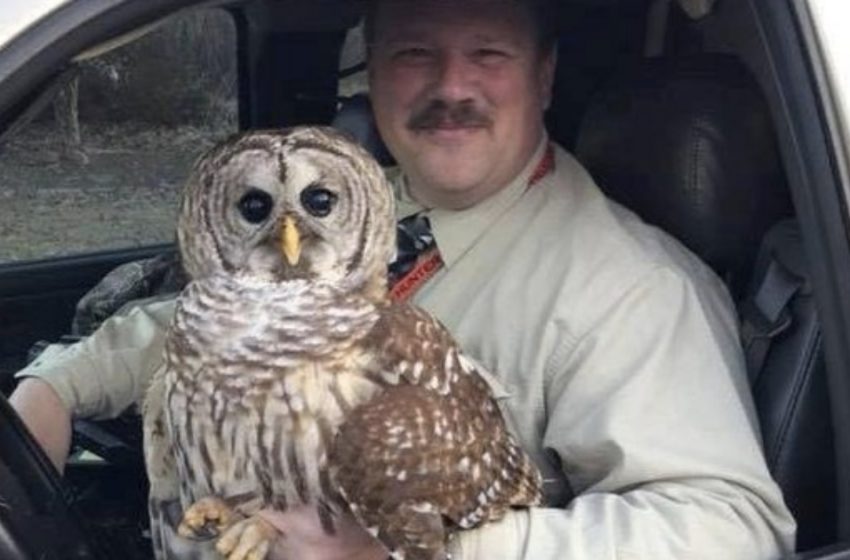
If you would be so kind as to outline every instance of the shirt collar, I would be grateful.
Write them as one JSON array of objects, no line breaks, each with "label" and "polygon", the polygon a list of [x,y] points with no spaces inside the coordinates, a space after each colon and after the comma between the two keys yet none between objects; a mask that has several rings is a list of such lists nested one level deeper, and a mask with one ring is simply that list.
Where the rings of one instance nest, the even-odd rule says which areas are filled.
[{"label": "shirt collar", "polygon": [[521,171],[508,185],[473,207],[462,210],[450,210],[439,208],[427,209],[411,197],[406,177],[398,170],[389,171],[389,177],[396,189],[397,218],[400,219],[424,210],[430,221],[432,231],[443,261],[446,267],[450,267],[472,247],[490,225],[520,198],[527,189],[531,175],[544,155],[548,144],[548,136],[544,133],[532,156]]}]

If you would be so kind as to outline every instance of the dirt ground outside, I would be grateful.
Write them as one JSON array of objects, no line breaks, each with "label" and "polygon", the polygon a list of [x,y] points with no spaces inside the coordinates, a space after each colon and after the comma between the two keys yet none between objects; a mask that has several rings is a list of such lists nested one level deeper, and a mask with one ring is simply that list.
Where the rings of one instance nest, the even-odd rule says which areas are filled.
[{"label": "dirt ground outside", "polygon": [[0,139],[0,263],[18,262],[98,251],[134,247],[172,241],[179,193],[195,159],[215,142],[236,129],[236,39],[233,19],[221,9],[212,8],[177,14],[137,38],[71,64],[56,81],[65,84],[44,104],[34,103]]},{"label": "dirt ground outside", "polygon": [[[141,38],[78,64],[68,78],[79,80],[74,103],[46,105],[9,135],[0,136],[0,264],[173,242],[179,193],[195,159],[213,144],[236,131],[236,35],[232,18],[214,7],[176,16]],[[361,31],[350,33],[339,64],[343,69],[358,64],[366,54]],[[338,94],[347,95],[367,89],[364,71],[342,80]],[[70,120],[79,126],[79,134],[56,115],[71,115],[70,107],[77,116]],[[70,136],[76,157],[66,157]],[[57,114],[57,107],[69,109]]]},{"label": "dirt ground outside", "polygon": [[60,157],[60,146],[50,124],[32,125],[0,150],[0,262],[17,262],[103,250],[136,247],[172,241],[179,194],[194,161],[205,150],[229,132],[191,127],[161,128],[126,123],[96,130],[83,130],[83,150],[89,160],[86,164]]}]

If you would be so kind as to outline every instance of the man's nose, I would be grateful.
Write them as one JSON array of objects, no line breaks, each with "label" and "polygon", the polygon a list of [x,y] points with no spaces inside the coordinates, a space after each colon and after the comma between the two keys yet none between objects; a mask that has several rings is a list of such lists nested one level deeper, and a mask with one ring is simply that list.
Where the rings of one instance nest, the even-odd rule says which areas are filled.
[{"label": "man's nose", "polygon": [[438,62],[435,84],[435,92],[438,97],[448,102],[460,102],[473,98],[475,79],[473,68],[461,53],[447,52],[441,55]]}]

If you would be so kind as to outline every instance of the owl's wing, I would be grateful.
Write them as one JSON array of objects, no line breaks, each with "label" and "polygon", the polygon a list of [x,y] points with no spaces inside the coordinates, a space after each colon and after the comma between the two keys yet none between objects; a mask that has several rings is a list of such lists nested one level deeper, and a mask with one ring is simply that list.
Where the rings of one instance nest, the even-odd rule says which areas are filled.
[{"label": "owl's wing", "polygon": [[468,528],[501,517],[509,507],[534,505],[540,502],[541,479],[538,470],[510,433],[499,408],[477,364],[463,355],[446,328],[422,309],[396,303],[385,310],[368,341],[382,375],[394,384],[353,410],[338,432],[330,458],[331,474],[352,511],[365,527],[377,529],[378,537],[391,548],[407,542],[406,558],[432,558],[426,554],[418,555],[410,546],[423,552],[443,540],[442,527],[444,517],[454,526]]},{"label": "owl's wing", "polygon": [[166,369],[162,368],[153,377],[143,404],[143,423],[144,449],[146,468],[149,481],[149,504],[150,526],[153,551],[157,560],[188,558],[195,546],[192,542],[177,536],[176,529],[182,517],[182,507],[180,501],[179,480],[172,446],[165,422],[164,396],[165,392],[164,373]]}]

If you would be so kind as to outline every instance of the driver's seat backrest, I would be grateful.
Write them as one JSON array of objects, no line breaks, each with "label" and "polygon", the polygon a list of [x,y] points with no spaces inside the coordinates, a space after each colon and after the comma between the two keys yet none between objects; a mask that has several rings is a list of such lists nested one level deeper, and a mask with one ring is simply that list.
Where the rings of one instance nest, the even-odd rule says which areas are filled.
[{"label": "driver's seat backrest", "polygon": [[607,195],[632,210],[648,222],[670,232],[718,272],[736,296],[743,292],[762,236],[772,224],[791,211],[778,154],[770,112],[752,75],[735,56],[714,54],[701,54],[690,56],[646,59],[619,70],[591,100],[579,130],[575,153]]},{"label": "driver's seat backrest", "polygon": [[381,138],[375,122],[368,94],[364,93],[359,93],[339,99],[339,105],[338,110],[330,125],[340,131],[348,134],[364,148],[384,167],[394,165],[394,160]]},{"label": "driver's seat backrest", "polygon": [[753,77],[737,58],[726,55],[700,54],[678,58],[647,59],[620,72],[590,102],[578,135],[576,153],[608,196],[632,209],[645,220],[670,232],[710,265],[727,281],[734,296],[740,301],[743,340],[768,466],[784,493],[787,503],[798,522],[798,550],[806,550],[834,541],[836,525],[833,435],[819,327],[801,244],[794,223],[786,219],[791,210],[769,110]]}]

